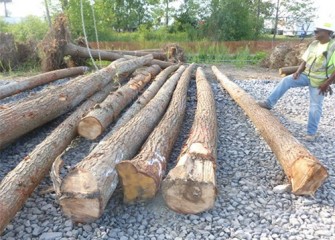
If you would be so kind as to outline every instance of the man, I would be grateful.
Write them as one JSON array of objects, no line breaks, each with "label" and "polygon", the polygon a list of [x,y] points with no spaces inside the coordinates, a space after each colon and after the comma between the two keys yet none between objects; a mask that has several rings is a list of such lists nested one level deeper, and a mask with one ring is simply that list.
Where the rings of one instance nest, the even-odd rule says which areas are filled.
[{"label": "man", "polygon": [[318,126],[322,113],[322,107],[324,98],[328,91],[331,93],[330,83],[331,85],[335,80],[335,40],[331,38],[334,31],[333,24],[330,22],[322,22],[316,26],[315,35],[315,39],[310,45],[302,57],[303,62],[300,65],[297,71],[293,74],[282,79],[265,101],[257,102],[262,107],[271,110],[279,99],[284,95],[287,90],[291,88],[309,86],[310,103],[308,119],[306,141],[315,141]]}]

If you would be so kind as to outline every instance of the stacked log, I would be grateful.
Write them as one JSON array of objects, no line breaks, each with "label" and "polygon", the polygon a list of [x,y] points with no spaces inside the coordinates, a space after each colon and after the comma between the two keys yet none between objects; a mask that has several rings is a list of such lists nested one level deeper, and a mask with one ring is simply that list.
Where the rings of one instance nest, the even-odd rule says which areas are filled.
[{"label": "stacked log", "polygon": [[299,66],[291,66],[287,67],[282,67],[278,69],[280,70],[278,70],[280,75],[283,77],[285,77],[286,76],[294,73],[298,70]]},{"label": "stacked log", "polygon": [[77,222],[89,222],[95,220],[100,217],[118,182],[117,174],[114,166],[122,160],[132,158],[159,121],[165,110],[168,104],[176,84],[185,67],[181,66],[169,79],[162,87],[156,95],[139,113],[126,124],[109,137],[102,140],[87,157],[82,160],[66,177],[62,182],[60,188],[61,195],[59,199],[60,204],[64,213],[73,220]]},{"label": "stacked log", "polygon": [[149,55],[124,62],[113,64],[90,75],[86,76],[75,82],[71,82],[55,89],[50,90],[29,101],[22,102],[18,104],[7,107],[0,112],[0,122],[7,124],[0,124],[0,149],[13,141],[17,138],[30,131],[63,114],[67,112],[76,106],[81,102],[106,86],[112,79],[116,75],[133,71],[140,66],[147,64],[152,60],[152,56]]},{"label": "stacked log", "polygon": [[115,131],[114,130],[118,129],[125,124],[132,118],[153,98],[160,88],[165,82],[169,75],[173,72],[178,68],[178,65],[172,65],[159,73],[151,84],[146,90],[132,105],[122,116],[116,123],[112,130],[108,135],[113,133]]},{"label": "stacked log", "polygon": [[57,70],[38,75],[22,80],[18,82],[14,82],[0,87],[0,99],[13,95],[25,90],[34,88],[34,87],[54,81],[60,79],[74,76],[84,74],[87,70],[88,72],[88,67],[74,67],[72,68],[63,69],[61,70]]},{"label": "stacked log", "polygon": [[317,189],[318,189],[328,176],[326,168],[320,163],[318,159],[309,152],[277,119],[271,112],[266,109],[259,107],[254,98],[247,93],[237,85],[231,81],[214,66],[211,68],[221,84],[246,113],[252,121],[272,150],[276,156],[282,167],[292,186],[292,193],[299,195],[313,195]]},{"label": "stacked log", "polygon": [[78,126],[78,131],[79,135],[91,140],[96,138],[101,135],[108,125],[112,123],[118,116],[123,109],[138,95],[139,91],[143,89],[150,80],[159,73],[161,69],[158,65],[154,65],[144,69],[140,72],[125,85],[119,89],[114,93],[108,96],[102,103],[95,106],[80,122]]},{"label": "stacked log", "polygon": [[211,209],[214,205],[216,194],[216,184],[215,173],[217,153],[217,126],[215,102],[213,93],[202,69],[198,68],[196,73],[197,89],[197,107],[194,122],[192,126],[191,133],[179,156],[177,164],[168,174],[162,184],[162,191],[164,199],[168,207],[177,212],[182,213],[189,213],[196,214]]},{"label": "stacked log", "polygon": [[11,171],[2,180],[0,184],[0,234],[15,215],[23,206],[25,202],[40,182],[48,173],[56,157],[62,153],[76,136],[77,132],[76,126],[77,126],[82,116],[86,113],[96,104],[102,101],[118,86],[118,82],[111,82],[104,89],[98,92],[88,99],[82,104],[65,120],[42,142]]},{"label": "stacked log", "polygon": [[117,164],[116,168],[121,179],[124,195],[124,201],[127,202],[141,201],[153,198],[159,189],[162,178],[165,174],[166,166],[173,146],[180,130],[184,116],[186,107],[187,91],[188,86],[194,65],[190,65],[186,70],[181,77],[172,98],[169,106],[163,118],[148,138],[138,155],[131,160],[126,160]]}]

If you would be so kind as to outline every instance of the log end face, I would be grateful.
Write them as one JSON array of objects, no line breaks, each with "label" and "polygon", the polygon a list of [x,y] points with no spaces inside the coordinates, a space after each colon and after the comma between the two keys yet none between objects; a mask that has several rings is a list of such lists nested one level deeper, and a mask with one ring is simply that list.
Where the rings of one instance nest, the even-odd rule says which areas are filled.
[{"label": "log end face", "polygon": [[95,139],[102,134],[103,130],[103,127],[100,122],[94,117],[89,116],[82,118],[78,125],[78,134],[83,137],[84,137],[87,139],[93,140]]},{"label": "log end face", "polygon": [[61,186],[61,196],[59,200],[62,210],[64,214],[76,222],[86,223],[87,222],[91,222],[97,219],[101,216],[103,207],[102,208],[101,197],[98,188],[97,183],[94,177],[91,173],[78,169],[76,169],[69,174],[64,180]]},{"label": "log end face", "polygon": [[60,204],[65,215],[71,219],[73,221],[79,223],[88,223],[93,222],[98,219],[101,215],[99,199],[80,199],[76,198],[72,199],[71,198],[69,199],[64,199],[60,200]]},{"label": "log end face", "polygon": [[138,171],[136,167],[129,161],[123,161],[117,165],[116,168],[118,172],[121,182],[123,188],[124,196],[124,202],[131,203],[137,201],[145,201],[153,198],[158,190],[155,180],[151,177],[143,173]]},{"label": "log end face", "polygon": [[169,179],[165,179],[162,184],[162,190],[164,199],[168,207],[174,211],[179,213],[190,214],[196,214],[210,209],[214,207],[215,200],[216,196],[216,186],[212,183],[198,182],[189,180],[185,181],[181,179],[170,181]]},{"label": "log end face", "polygon": [[292,175],[291,179],[292,187],[292,192],[297,195],[313,195],[326,179],[328,177],[328,173],[325,167],[320,164],[319,162],[309,158],[301,158],[292,165]]}]

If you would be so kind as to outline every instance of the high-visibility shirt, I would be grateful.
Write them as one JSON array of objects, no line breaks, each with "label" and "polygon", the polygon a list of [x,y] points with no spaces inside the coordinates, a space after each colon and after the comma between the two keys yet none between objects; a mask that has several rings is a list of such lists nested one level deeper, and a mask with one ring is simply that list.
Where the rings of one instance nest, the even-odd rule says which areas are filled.
[{"label": "high-visibility shirt", "polygon": [[303,55],[302,58],[306,63],[306,67],[304,73],[309,77],[310,81],[312,87],[318,87],[325,82],[326,79],[330,77],[330,76],[335,70],[335,43],[334,39],[322,45],[317,39],[310,44],[308,48]]}]

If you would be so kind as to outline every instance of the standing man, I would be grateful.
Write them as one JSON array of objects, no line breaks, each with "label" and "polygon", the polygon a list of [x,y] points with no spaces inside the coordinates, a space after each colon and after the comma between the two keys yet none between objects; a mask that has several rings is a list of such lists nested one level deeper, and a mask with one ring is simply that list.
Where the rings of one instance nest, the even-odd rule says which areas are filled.
[{"label": "standing man", "polygon": [[309,86],[310,103],[308,119],[306,141],[315,141],[317,129],[322,113],[322,107],[325,95],[331,91],[330,84],[335,83],[335,41],[332,37],[334,30],[334,26],[332,22],[321,22],[316,26],[315,35],[315,40],[309,46],[302,57],[303,61],[296,72],[282,79],[265,101],[258,101],[259,106],[270,110],[285,93],[289,88],[302,87]]}]

